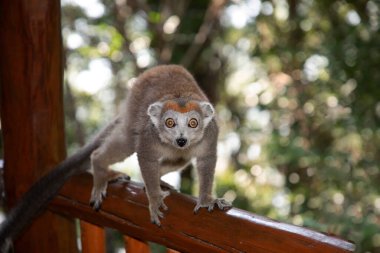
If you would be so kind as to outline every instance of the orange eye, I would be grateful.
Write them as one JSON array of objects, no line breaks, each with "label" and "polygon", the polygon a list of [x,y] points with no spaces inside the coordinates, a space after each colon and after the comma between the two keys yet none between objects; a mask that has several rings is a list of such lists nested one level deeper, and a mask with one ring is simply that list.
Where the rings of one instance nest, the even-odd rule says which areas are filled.
[{"label": "orange eye", "polygon": [[176,125],[174,120],[171,118],[167,118],[169,119],[166,119],[165,123],[166,127],[171,128],[172,128]]},{"label": "orange eye", "polygon": [[194,118],[190,119],[190,121],[188,122],[188,126],[192,128],[196,128],[198,125],[198,121]]}]

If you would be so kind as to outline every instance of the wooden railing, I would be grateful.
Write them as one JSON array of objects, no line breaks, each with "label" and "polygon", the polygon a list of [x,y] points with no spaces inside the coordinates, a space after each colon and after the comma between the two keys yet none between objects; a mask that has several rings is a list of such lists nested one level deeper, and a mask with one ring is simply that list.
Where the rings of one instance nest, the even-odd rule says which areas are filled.
[{"label": "wooden railing", "polygon": [[165,212],[165,217],[160,228],[150,223],[147,199],[141,184],[133,182],[110,184],[108,194],[99,212],[94,211],[88,203],[92,185],[92,177],[86,174],[74,178],[67,183],[59,195],[52,202],[49,209],[62,214],[72,216],[93,224],[115,228],[124,234],[137,239],[143,242],[152,241],[182,252],[256,252],[260,253],[275,252],[322,252],[326,253],[335,252],[352,252],[354,248],[353,244],[338,238],[304,228],[275,221],[235,208],[225,211],[216,210],[210,213],[203,209],[197,214],[192,213],[195,203],[195,198],[173,191],[165,200],[169,210]]}]

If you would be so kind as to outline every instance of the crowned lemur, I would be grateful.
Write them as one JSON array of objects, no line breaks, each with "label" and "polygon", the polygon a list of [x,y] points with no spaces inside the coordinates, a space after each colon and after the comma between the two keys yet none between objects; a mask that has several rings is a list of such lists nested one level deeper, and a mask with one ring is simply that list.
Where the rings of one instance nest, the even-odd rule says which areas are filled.
[{"label": "crowned lemur", "polygon": [[39,181],[25,194],[15,208],[10,211],[6,220],[0,225],[0,246],[6,248],[7,244],[21,232],[58,192],[63,185],[71,176],[88,169],[87,162],[91,162],[91,170],[93,174],[93,186],[90,203],[95,210],[99,210],[102,202],[106,195],[107,185],[109,181],[122,175],[109,170],[109,165],[120,161],[136,152],[149,203],[150,218],[152,222],[159,226],[163,215],[162,211],[167,209],[163,199],[169,195],[169,191],[163,191],[160,186],[160,177],[169,172],[185,168],[194,158],[199,178],[199,197],[193,212],[197,212],[202,207],[206,207],[210,212],[216,205],[220,210],[232,206],[222,199],[212,197],[212,188],[215,170],[218,129],[215,119],[215,110],[190,73],[182,67],[174,65],[164,65],[149,69],[139,76],[128,93],[126,101],[120,114],[108,125],[90,142],[73,155],[65,160]]}]

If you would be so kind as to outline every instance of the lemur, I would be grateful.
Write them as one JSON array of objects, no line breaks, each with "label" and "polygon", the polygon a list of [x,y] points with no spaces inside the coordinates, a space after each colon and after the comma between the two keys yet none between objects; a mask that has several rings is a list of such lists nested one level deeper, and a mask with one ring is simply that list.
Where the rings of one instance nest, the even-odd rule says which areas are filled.
[{"label": "lemur", "polygon": [[109,170],[109,166],[126,158],[136,152],[149,203],[150,218],[152,223],[161,226],[160,220],[164,217],[162,212],[168,209],[164,202],[165,197],[169,196],[169,191],[162,190],[160,186],[160,177],[169,172],[182,169],[195,159],[199,180],[199,197],[194,210],[195,214],[202,206],[212,211],[215,205],[220,209],[227,209],[232,205],[223,199],[212,197],[212,190],[217,154],[216,155],[218,132],[214,108],[191,74],[181,66],[173,65],[163,65],[149,69],[139,76],[128,93],[120,114],[91,141],[72,156],[65,160],[39,181],[26,193],[16,207],[9,212],[7,219],[0,225],[0,246],[16,237],[47,204],[58,192],[65,182],[73,175],[87,170],[89,161],[93,177],[93,188],[91,194],[90,204],[95,210],[99,210],[106,193],[108,182],[123,175]]}]

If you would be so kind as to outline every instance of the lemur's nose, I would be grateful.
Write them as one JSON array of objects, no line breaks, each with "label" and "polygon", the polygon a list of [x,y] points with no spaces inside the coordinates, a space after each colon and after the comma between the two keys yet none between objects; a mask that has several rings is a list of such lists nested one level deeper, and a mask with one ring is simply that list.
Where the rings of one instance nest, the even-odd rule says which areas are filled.
[{"label": "lemur's nose", "polygon": [[180,138],[176,139],[177,144],[181,147],[185,146],[187,142],[187,139],[183,138]]}]

